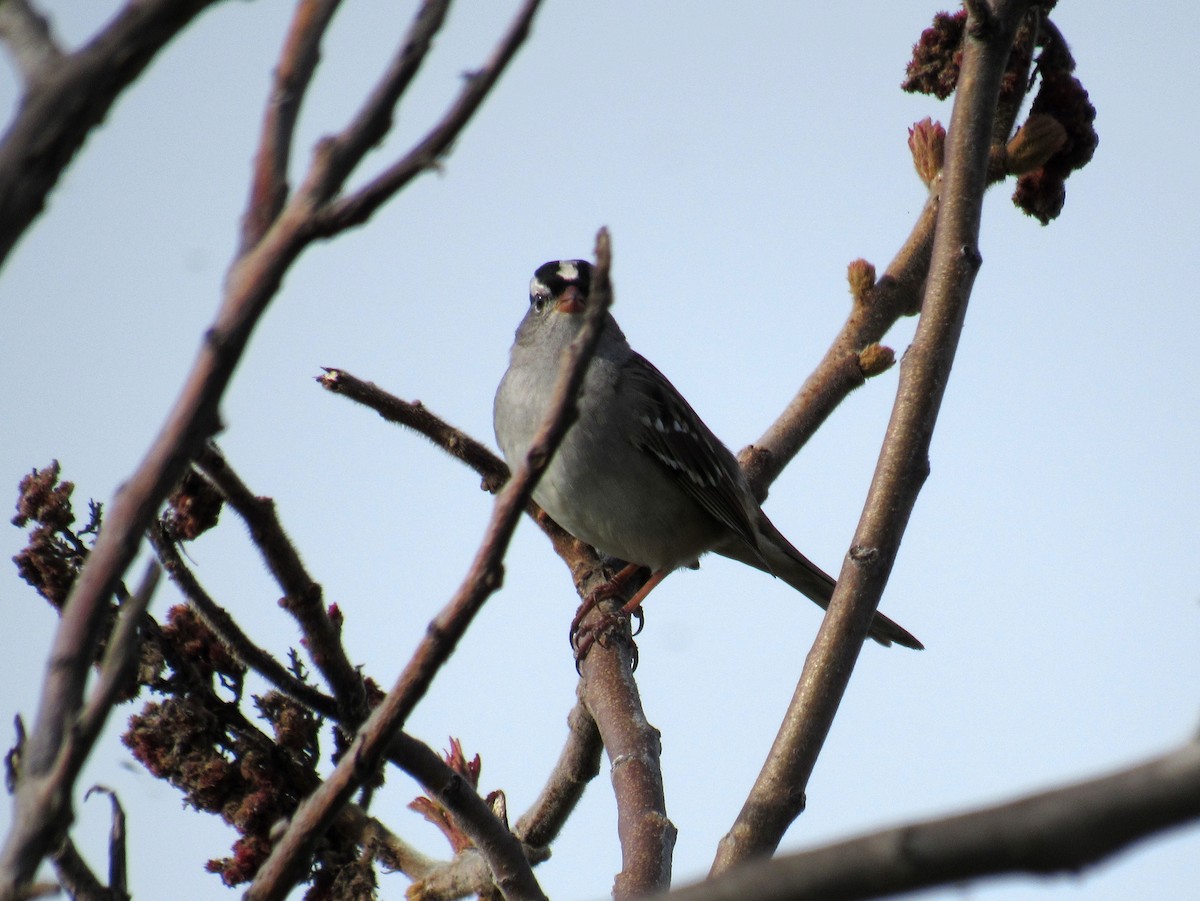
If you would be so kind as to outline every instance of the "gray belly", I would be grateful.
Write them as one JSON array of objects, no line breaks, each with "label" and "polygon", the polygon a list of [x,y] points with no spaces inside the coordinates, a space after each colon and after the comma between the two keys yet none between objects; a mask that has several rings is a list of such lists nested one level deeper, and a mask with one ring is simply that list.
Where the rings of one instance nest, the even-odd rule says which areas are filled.
[{"label": "gray belly", "polygon": [[[693,564],[718,538],[720,531],[717,522],[676,483],[673,476],[647,454],[620,454],[624,466],[615,466],[611,456],[601,457],[594,452],[594,442],[574,441],[571,432],[534,492],[534,498],[551,517],[575,537],[595,547],[599,552],[658,571]],[[653,495],[644,488],[648,484],[657,485]]]}]

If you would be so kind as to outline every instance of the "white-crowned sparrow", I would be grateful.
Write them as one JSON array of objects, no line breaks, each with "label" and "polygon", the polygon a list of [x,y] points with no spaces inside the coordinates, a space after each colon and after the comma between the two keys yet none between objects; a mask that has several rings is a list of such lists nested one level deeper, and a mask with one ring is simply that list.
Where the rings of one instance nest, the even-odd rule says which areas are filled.
[{"label": "white-crowned sparrow", "polygon": [[[580,393],[578,414],[534,492],[534,499],[561,527],[602,553],[651,570],[651,580],[626,609],[630,609],[672,569],[697,566],[698,557],[710,550],[779,577],[822,607],[827,607],[836,583],[790,544],[763,513],[732,453],[718,440],[669,381],[630,346],[613,317],[608,315]],[[556,381],[561,355],[581,327],[592,275],[591,264],[583,260],[551,261],[538,268],[530,284],[530,308],[516,331],[510,362],[493,402],[496,439],[511,466],[523,460],[546,411]],[[922,649],[921,643],[897,624],[877,612],[869,634],[876,642]]]}]

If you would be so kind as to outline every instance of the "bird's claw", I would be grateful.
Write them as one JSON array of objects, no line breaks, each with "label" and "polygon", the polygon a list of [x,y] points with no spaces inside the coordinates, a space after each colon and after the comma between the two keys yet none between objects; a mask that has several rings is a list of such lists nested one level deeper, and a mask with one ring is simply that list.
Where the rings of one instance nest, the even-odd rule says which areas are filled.
[{"label": "bird's claw", "polygon": [[[640,632],[644,624],[644,615],[640,607],[630,614],[623,611],[611,612],[600,612],[592,622],[572,624],[571,643],[575,656],[577,673],[594,644],[607,647],[615,629],[635,617],[637,621],[636,628],[631,628],[631,638]],[[632,658],[631,670],[637,669],[638,661],[638,649],[631,639]],[[583,619],[578,613],[575,619]]]}]

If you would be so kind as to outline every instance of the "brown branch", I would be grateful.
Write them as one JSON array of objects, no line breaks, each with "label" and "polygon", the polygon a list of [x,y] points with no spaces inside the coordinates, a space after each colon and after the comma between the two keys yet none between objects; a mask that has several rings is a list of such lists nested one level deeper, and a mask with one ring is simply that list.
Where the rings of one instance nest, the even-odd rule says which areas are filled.
[{"label": "brown branch", "polygon": [[[528,871],[527,861],[545,860],[545,852],[519,841],[487,803],[466,780],[430,748],[405,733],[401,733],[388,745],[388,759],[416,779],[430,797],[453,815],[456,826],[469,838],[487,865],[489,873],[466,877],[466,882],[480,892],[491,892],[497,881],[497,872],[514,874],[519,870]],[[456,860],[446,864],[440,864],[419,875],[430,896],[436,897],[440,887],[448,884],[463,885],[465,880],[452,871],[467,869]],[[423,890],[415,885],[409,889],[412,896],[417,897]],[[518,878],[533,881],[532,872]],[[508,881],[519,879],[513,874]]]},{"label": "brown branch", "polygon": [[[469,75],[463,91],[439,123],[403,157],[354,194],[330,203],[318,214],[315,227],[320,236],[330,235],[366,221],[378,207],[420,173],[431,169],[450,148],[527,37],[533,19],[542,0],[526,0],[504,36],[483,68]],[[371,141],[354,147],[359,156],[378,141]]]},{"label": "brown branch", "polygon": [[[159,568],[152,562],[135,594],[124,598],[100,663],[97,682],[85,705],[82,697],[61,712],[61,745],[44,770],[32,770],[37,733],[23,744],[14,802],[14,821],[0,861],[0,897],[15,896],[24,889],[47,850],[64,842],[71,819],[70,792],[121,691],[131,683],[137,653],[139,625],[158,584]],[[85,680],[93,657],[78,656],[56,660],[61,680]],[[68,856],[61,861],[69,870],[72,862]]]},{"label": "brown branch", "polygon": [[[522,843],[527,858],[534,863],[549,857],[549,845],[556,837],[580,799],[588,783],[598,775],[603,746],[596,724],[582,703],[577,703],[568,715],[569,735],[559,758],[539,796],[513,827],[512,832]],[[469,850],[456,856],[453,860],[431,872],[406,893],[414,901],[423,898],[435,899],[485,894],[493,886],[493,876],[482,856]],[[459,808],[448,808],[460,816]]]},{"label": "brown branch", "polygon": [[823,357],[785,409],[756,443],[742,450],[739,459],[760,501],[766,497],[768,487],[781,473],[822,424],[851,392],[866,381],[860,365],[860,356],[865,348],[880,341],[900,318],[920,310],[920,296],[928,269],[939,206],[939,195],[932,191],[910,233],[882,277],[863,293],[856,292],[849,316]]},{"label": "brown branch", "polygon": [[[395,56],[378,82],[346,128],[336,136],[325,138],[317,144],[316,157],[304,190],[316,204],[323,206],[336,196],[353,170],[368,152],[379,144],[391,128],[394,108],[423,63],[437,33],[441,29],[451,0],[423,0]],[[381,202],[396,192],[392,191],[382,198]]]},{"label": "brown branch", "polygon": [[254,164],[249,200],[243,218],[239,257],[258,242],[282,209],[288,194],[287,177],[295,126],[302,102],[319,60],[320,43],[341,0],[300,0],[293,17],[275,71]]},{"label": "brown branch", "polygon": [[[137,79],[160,50],[214,0],[131,0],[101,32],[79,49],[58,58],[43,42],[40,51],[26,42],[25,49],[17,51],[18,65],[29,79],[14,118],[0,143],[0,265],[45,205],[46,197],[92,130],[103,121],[122,90]],[[17,25],[25,19],[24,38],[34,35],[40,30],[21,14],[27,3],[6,1],[0,4],[0,16]]]},{"label": "brown branch", "polygon": [[1099,863],[1151,835],[1200,819],[1200,743],[1193,741],[1177,750],[1134,767],[1011,802],[958,815],[905,825],[819,848],[748,865],[705,883],[681,888],[667,896],[676,901],[711,901],[752,898],[762,901],[806,901],[879,898],[940,886],[960,886],[964,881],[1011,873],[1077,875],[1085,866]]},{"label": "brown branch", "polygon": [[[877,282],[874,278],[874,268],[862,261],[850,264],[854,299],[849,316],[825,354],[784,411],[756,443],[742,450],[738,457],[761,502],[771,484],[843,400],[875,372],[863,372],[862,352],[882,339],[899,319],[919,312],[929,269],[942,189],[940,152],[927,181],[931,192],[904,243]],[[1020,172],[1007,164],[1012,147],[1006,146],[1025,92],[1016,90],[1012,96],[1002,97],[996,115],[989,155],[987,183],[992,185]],[[1032,48],[1038,33],[1036,10],[1031,10],[1029,26],[1018,33],[1018,40]],[[1027,54],[1019,71],[1009,71],[1014,84],[1027,86],[1032,54]],[[867,285],[855,286],[856,270],[861,265],[869,276]]]},{"label": "brown branch", "polygon": [[[373,409],[385,419],[408,427],[430,439],[436,446],[465,463],[482,477],[482,488],[493,493],[505,484],[510,475],[508,465],[479,441],[432,413],[419,401],[408,402],[390,394],[372,383],[363,381],[343,370],[330,368],[315,380],[323,387]],[[550,540],[554,549],[567,565],[574,583],[581,593],[586,593],[582,585],[589,576],[601,570],[601,562],[591,547],[579,541],[564,530],[530,499],[526,510]]]},{"label": "brown branch", "polygon": [[508,479],[510,475],[509,467],[485,445],[432,413],[419,401],[408,402],[396,397],[372,383],[364,381],[341,369],[324,368],[324,374],[315,378],[317,383],[327,390],[357,402],[374,410],[387,421],[407,427],[428,438],[431,442],[467,465],[482,477],[485,490],[495,493]]},{"label": "brown branch", "polygon": [[568,739],[542,791],[526,813],[517,820],[513,831],[522,841],[537,847],[548,846],[558,834],[581,797],[588,783],[598,774],[603,745],[596,723],[581,701],[568,714]]},{"label": "brown branch", "polygon": [[[498,496],[484,539],[460,588],[430,625],[425,637],[383,701],[360,730],[352,746],[324,784],[305,801],[263,865],[245,897],[254,901],[283,897],[303,874],[311,847],[364,779],[374,772],[392,737],[398,732],[485,601],[498,587],[502,577],[501,561],[526,502],[566,430],[575,409],[578,390],[600,334],[607,307],[594,297],[583,327],[566,353],[547,415],[522,465]],[[512,898],[544,898],[527,867],[521,872],[497,875],[497,886]],[[607,274],[609,263],[608,231],[602,229],[597,238],[597,271]]]},{"label": "brown branch", "polygon": [[[96,877],[70,838],[66,838],[56,850],[49,856],[60,884],[45,894],[56,895],[65,890],[73,901],[129,901],[130,896],[124,892],[117,892],[106,886]],[[21,896],[23,897],[39,897],[40,895]]]},{"label": "brown branch", "polygon": [[352,729],[366,717],[366,696],[362,676],[349,660],[341,641],[340,629],[332,620],[324,604],[322,587],[308,573],[298,552],[283,528],[271,499],[255,495],[229,465],[215,445],[209,442],[197,457],[196,466],[211,482],[248,527],[253,542],[285,595],[280,604],[299,622],[305,636],[309,655],[332,689],[342,713],[337,717]]},{"label": "brown branch", "polygon": [[335,699],[322,693],[312,686],[300,681],[281,663],[247,636],[231,615],[210,596],[184,562],[174,543],[160,526],[154,525],[148,531],[148,538],[162,566],[207,627],[215,634],[237,660],[263,677],[280,691],[324,717],[338,720],[339,708]]},{"label": "brown branch", "polygon": [[[62,758],[70,723],[80,705],[88,667],[100,639],[107,603],[162,501],[183,475],[188,465],[219,426],[217,407],[253,330],[293,261],[319,233],[313,227],[319,190],[336,173],[328,154],[318,153],[303,190],[294,195],[253,248],[238,258],[227,273],[221,306],[161,430],[138,467],[109,504],[107,519],[66,603],[54,639],[34,727],[28,737],[14,808],[16,815],[0,856],[0,894],[20,892],[70,819],[70,782],[53,783],[53,771]],[[153,53],[212,0],[140,0],[130,3],[101,35],[75,54],[42,89],[28,93],[0,151],[0,262],[44,202],[44,197],[91,127],[103,117],[120,89],[140,73]],[[487,87],[491,86],[520,43],[509,32]],[[455,107],[454,135],[467,124],[460,104]],[[326,222],[319,236],[327,237],[337,230]],[[381,192],[369,213],[387,198]],[[31,158],[44,165],[30,172]],[[444,125],[439,127],[439,140],[447,134]],[[52,783],[58,791],[43,791]]]},{"label": "brown branch", "polygon": [[661,744],[659,732],[647,722],[633,678],[632,642],[626,622],[622,631],[593,646],[581,664],[581,697],[595,720],[609,758],[613,785],[618,807],[618,831],[622,852],[622,869],[614,881],[613,896],[618,899],[630,898],[665,889],[670,883],[676,829],[666,815],[660,756]]},{"label": "brown branch", "polygon": [[967,36],[958,90],[947,142],[944,182],[925,297],[916,334],[901,366],[896,404],[861,519],[835,591],[774,746],[732,829],[722,840],[711,872],[720,874],[749,859],[771,854],[794,817],[803,809],[805,787],[843,695],[893,563],[910,513],[928,470],[927,451],[962,326],[970,290],[979,265],[978,234],[995,111],[1001,79],[1025,3],[1003,3],[984,39]]}]

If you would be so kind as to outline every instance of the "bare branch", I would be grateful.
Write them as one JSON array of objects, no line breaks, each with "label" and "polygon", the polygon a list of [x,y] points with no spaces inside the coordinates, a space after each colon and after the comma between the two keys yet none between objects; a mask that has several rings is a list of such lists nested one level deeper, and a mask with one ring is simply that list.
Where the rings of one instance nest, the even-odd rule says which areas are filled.
[{"label": "bare branch", "polygon": [[196,466],[212,483],[244,521],[249,529],[254,543],[285,595],[281,605],[298,620],[307,640],[309,655],[331,687],[342,711],[339,719],[352,728],[366,717],[365,691],[361,674],[348,659],[340,638],[340,629],[333,623],[324,604],[322,588],[308,573],[299,554],[280,523],[272,499],[255,495],[231,468],[215,445],[209,442],[197,457]]},{"label": "bare branch", "polygon": [[[882,340],[899,318],[919,313],[930,264],[942,190],[940,173],[942,162],[939,152],[933,177],[926,180],[931,192],[907,239],[878,281],[873,278],[873,268],[861,261],[851,264],[852,283],[857,265],[866,265],[872,275],[869,284],[851,287],[854,299],[849,316],[820,362],[779,417],[756,443],[743,449],[738,457],[760,501],[764,499],[768,488],[845,397],[876,372],[864,372],[860,364],[863,350]],[[987,177],[988,184],[996,184],[1015,171],[1008,164],[1007,136],[1011,133],[1025,93],[1022,89],[1002,94],[995,114]],[[1036,10],[1030,10],[1026,26],[1018,31],[1017,42],[1026,49],[1022,67],[1009,70],[1013,85],[1026,85],[1039,25]],[[929,125],[940,134],[940,126],[922,122]]]},{"label": "bare branch", "polygon": [[285,666],[256,644],[244,633],[230,614],[207,593],[192,572],[188,569],[174,544],[161,528],[153,525],[148,532],[149,539],[163,567],[208,628],[226,645],[232,655],[243,664],[261,675],[279,690],[325,717],[337,720],[339,709],[335,700],[296,678]]},{"label": "bare branch", "polygon": [[830,604],[773,747],[732,829],[722,840],[711,872],[720,874],[749,859],[770,854],[804,803],[804,790],[843,695],[893,563],[911,511],[928,470],[927,450],[959,338],[970,290],[981,260],[978,249],[979,224],[992,136],[993,121],[1001,80],[1025,5],[1019,3],[991,23],[984,39],[967,36],[951,127],[948,134],[944,182],[925,297],[916,335],[901,367],[896,404],[861,519]]},{"label": "bare branch", "polygon": [[[390,742],[387,752],[388,759],[416,779],[429,796],[452,814],[456,824],[470,840],[486,862],[489,870],[486,884],[480,880],[469,883],[480,891],[492,889],[497,883],[497,873],[508,873],[507,881],[533,880],[532,873],[518,876],[518,871],[528,871],[527,861],[544,859],[545,853],[520,842],[469,783],[428,746],[405,733],[400,733]],[[446,871],[457,869],[459,864],[455,861],[420,874],[423,882],[427,876],[432,884],[438,882]],[[456,876],[450,876],[454,884],[463,884]]]},{"label": "bare branch", "polygon": [[362,381],[346,371],[334,368],[324,368],[324,374],[315,379],[322,387],[373,409],[388,421],[406,426],[423,435],[449,454],[465,463],[482,477],[485,489],[494,492],[507,481],[510,475],[509,467],[486,446],[466,433],[444,421],[430,411],[419,401],[407,402],[392,395],[372,383]]},{"label": "bare branch", "polygon": [[[430,624],[426,636],[388,694],[360,730],[352,746],[326,782],[306,800],[260,870],[246,897],[255,901],[283,897],[303,874],[310,846],[318,838],[363,779],[373,773],[387,747],[446,660],[487,597],[500,585],[502,569],[501,561],[518,520],[533,489],[566,430],[586,368],[599,337],[607,307],[594,298],[579,334],[566,354],[547,416],[524,462],[496,499],[494,512],[477,555],[457,593]],[[531,872],[508,874],[513,880],[497,874],[497,886],[511,898],[544,898]],[[597,239],[598,270],[608,275],[608,232],[602,229]]]},{"label": "bare branch", "polygon": [[297,5],[274,75],[253,170],[249,201],[243,217],[240,256],[257,243],[283,207],[288,194],[287,177],[295,126],[303,99],[318,63],[320,42],[341,0],[302,0]]},{"label": "bare branch", "polygon": [[[60,835],[70,817],[70,779],[51,798],[39,791],[63,752],[69,725],[80,705],[88,667],[99,641],[106,606],[160,503],[219,425],[217,407],[253,330],[291,264],[316,236],[312,190],[291,199],[253,248],[238,257],[226,277],[223,301],[173,408],[142,462],[110,503],[108,517],[64,607],[49,658],[56,663],[47,673],[33,730],[28,737],[15,803],[16,817],[0,856],[0,896],[27,886],[36,867]],[[139,73],[156,50],[212,0],[138,0],[129,4],[99,37],[73,55],[52,84],[27,96],[0,152],[0,261],[41,206],[46,194],[91,127],[103,117],[119,90]],[[320,154],[306,183],[310,188],[328,183],[329,160]],[[519,43],[510,36],[487,87],[491,87]],[[34,173],[27,170],[30,158],[47,164]],[[466,124],[461,116],[454,134]]]},{"label": "bare branch", "polygon": [[391,128],[395,106],[417,73],[432,45],[433,39],[442,26],[451,0],[424,0],[390,65],[347,127],[338,135],[325,138],[318,144],[315,158],[303,190],[316,205],[323,206],[338,194],[349,175],[366,154],[381,141]]},{"label": "bare branch", "polygon": [[[50,857],[53,867],[61,885],[52,887],[45,895],[58,895],[64,889],[73,901],[128,901],[129,894],[115,892],[101,883],[82,856],[72,840],[68,836]],[[20,897],[40,897],[40,894],[31,893]]]},{"label": "bare branch", "polygon": [[27,90],[60,63],[63,53],[46,18],[26,0],[8,0],[0,5],[0,39],[7,45]]},{"label": "bare branch", "polygon": [[332,202],[318,214],[315,228],[320,235],[327,236],[366,221],[374,211],[418,174],[431,168],[447,152],[525,40],[541,0],[526,0],[509,29],[483,68],[470,75],[462,93],[438,124],[408,153],[360,190],[349,196]]},{"label": "bare branch", "polygon": [[[568,714],[569,735],[559,758],[539,796],[513,827],[512,832],[521,842],[527,858],[534,863],[549,857],[549,845],[554,840],[581,797],[586,786],[598,774],[603,745],[596,725],[583,703],[577,703]],[[459,897],[466,895],[483,895],[493,887],[493,875],[483,856],[476,851],[469,850],[456,856],[453,860],[431,872],[407,891],[411,899]],[[465,814],[464,809],[443,804],[459,818]],[[497,819],[489,813],[489,817],[494,823]]]},{"label": "bare branch", "polygon": [[[14,806],[14,822],[0,862],[0,898],[12,895],[31,878],[47,848],[64,839],[71,819],[70,797],[72,787],[104,725],[120,691],[131,683],[133,666],[138,647],[138,627],[157,586],[159,568],[151,562],[137,592],[123,601],[101,663],[97,685],[81,711],[81,700],[59,702],[63,705],[53,712],[61,732],[61,745],[48,761],[35,756],[37,731],[23,748]],[[81,689],[93,658],[83,653],[60,660],[57,674],[53,669],[46,682],[58,675],[62,683],[78,680]],[[69,609],[63,612],[63,623],[70,614]],[[75,645],[90,650],[92,645]],[[40,761],[44,768],[34,768]]]},{"label": "bare branch", "polygon": [[632,641],[625,621],[623,631],[593,645],[580,667],[583,676],[580,695],[596,722],[609,758],[614,792],[618,807],[618,831],[622,852],[622,869],[615,879],[613,893],[616,899],[630,898],[665,889],[670,883],[676,830],[666,814],[660,755],[661,745],[659,732],[650,725],[642,708],[633,675]]},{"label": "bare branch", "polygon": [[878,898],[1008,873],[1075,874],[1151,835],[1200,819],[1200,743],[1193,741],[1177,750],[1140,765],[1105,776],[960,815],[910,824],[819,848],[747,865],[707,883],[685,887],[668,895],[679,901],[712,901],[751,898],[763,901]]},{"label": "bare branch", "polygon": [[[28,4],[6,0],[0,4],[0,13],[14,28],[25,24],[19,35],[26,40],[25,49],[18,52],[18,64],[28,77],[31,66],[38,77],[29,81],[15,117],[0,143],[0,266],[27,227],[44,208],[46,197],[94,127],[103,121],[119,94],[138,77],[167,43],[215,0],[131,0],[99,35],[78,50],[55,60],[54,53],[35,37],[40,29],[21,13]],[[42,62],[28,58],[31,51]]]}]

